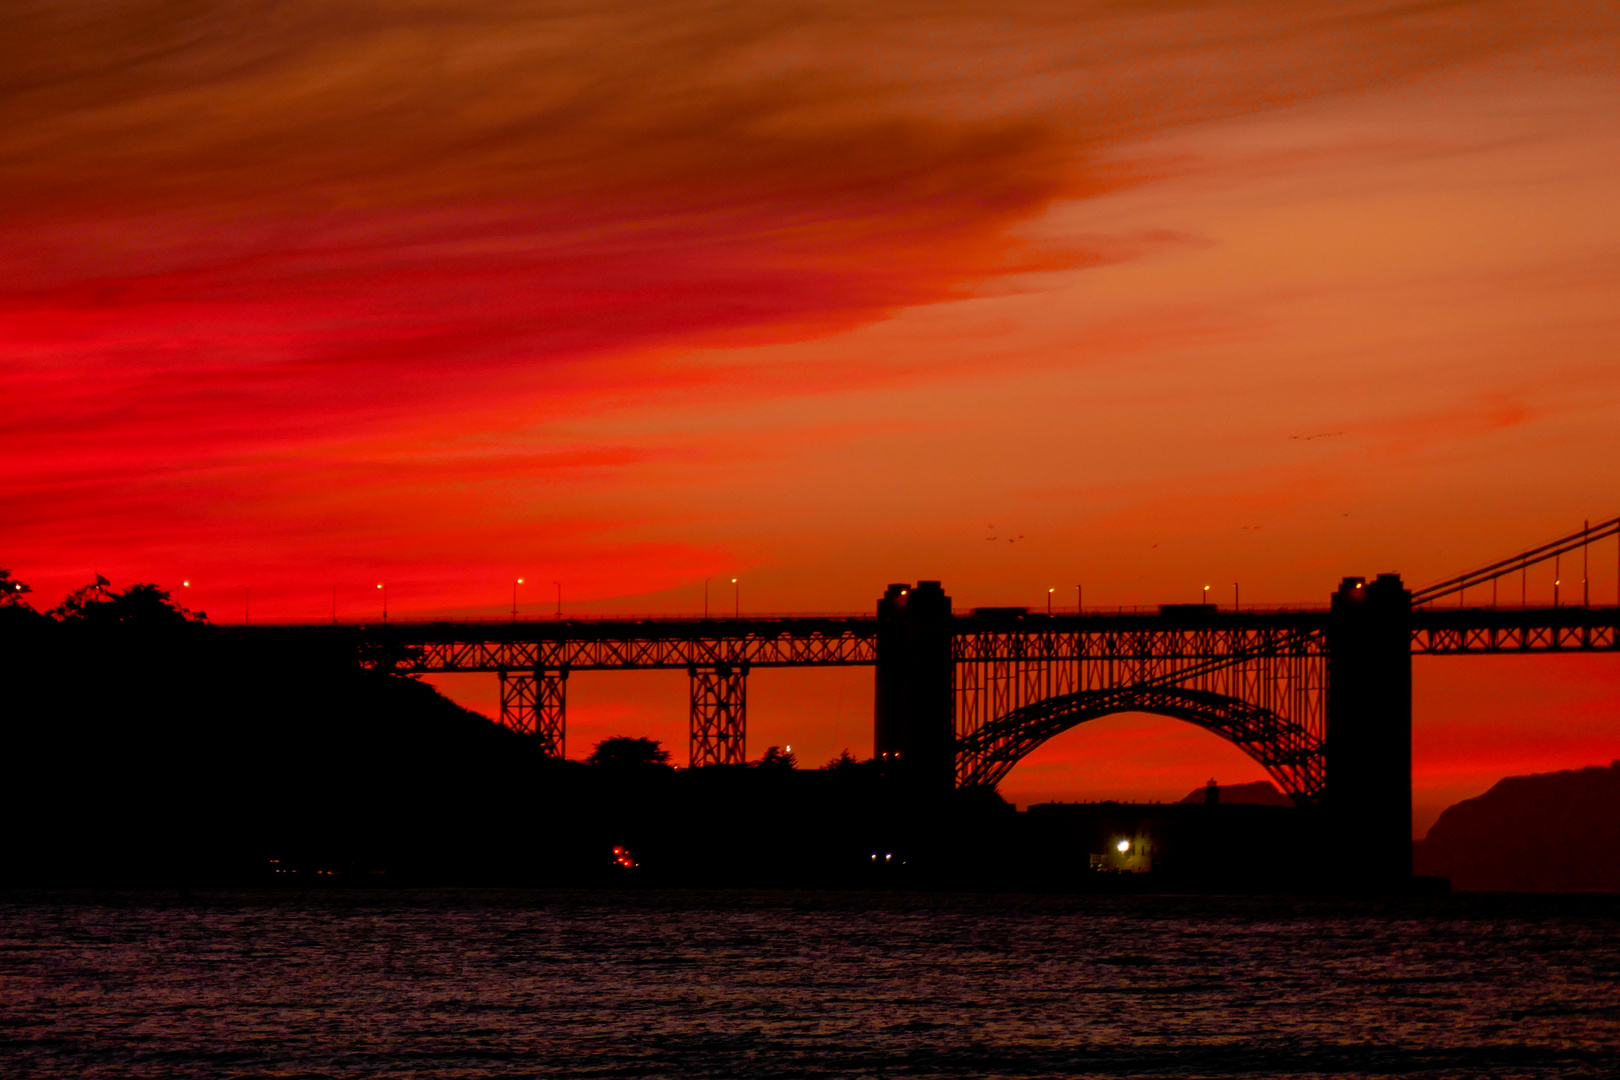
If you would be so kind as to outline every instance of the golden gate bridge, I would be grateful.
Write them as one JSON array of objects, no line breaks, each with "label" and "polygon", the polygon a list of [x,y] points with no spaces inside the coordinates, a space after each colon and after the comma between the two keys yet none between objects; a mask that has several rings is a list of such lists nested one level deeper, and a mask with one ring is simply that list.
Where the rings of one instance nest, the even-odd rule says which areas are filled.
[{"label": "golden gate bridge", "polygon": [[[891,584],[871,614],[631,619],[599,618],[488,623],[441,621],[298,630],[352,635],[363,665],[407,674],[490,673],[500,682],[500,723],[533,738],[541,755],[561,758],[566,750],[566,686],[571,671],[685,668],[689,676],[689,765],[737,765],[746,761],[747,677],[754,668],[874,666],[874,754],[888,771],[922,795],[997,785],[1020,760],[1048,739],[1090,719],[1129,710],[1184,719],[1229,740],[1254,758],[1298,805],[1322,813],[1344,864],[1371,880],[1404,877],[1411,872],[1411,656],[1610,651],[1620,648],[1620,605],[1593,605],[1589,586],[1592,545],[1614,538],[1620,573],[1620,517],[1413,592],[1394,574],[1344,578],[1326,606],[1229,611],[1212,604],[1166,604],[1152,611],[1088,610],[1056,614],[1019,608],[979,608],[957,613],[939,581]],[[1552,564],[1552,604],[1528,603],[1530,571]],[[1564,602],[1563,559],[1580,556],[1582,572],[1579,602]]]}]

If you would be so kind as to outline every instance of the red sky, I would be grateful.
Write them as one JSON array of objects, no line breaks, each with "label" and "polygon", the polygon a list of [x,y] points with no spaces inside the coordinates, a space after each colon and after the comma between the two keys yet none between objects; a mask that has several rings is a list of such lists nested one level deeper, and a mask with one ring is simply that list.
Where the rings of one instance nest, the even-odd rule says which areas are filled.
[{"label": "red sky", "polygon": [[[1602,3],[758,4],[124,0],[89,6],[57,0],[0,12],[0,559],[49,599],[95,574],[179,586],[214,618],[239,619],[244,587],[259,618],[313,618],[370,613],[382,580],[399,614],[504,612],[517,575],[531,611],[547,606],[556,580],[574,611],[696,611],[704,578],[739,578],[748,610],[869,610],[886,582],[941,577],[959,605],[1029,603],[1083,581],[1089,603],[1158,603],[1241,582],[1245,602],[1322,601],[1341,575],[1397,570],[1419,585],[1613,513],[1620,477],[1620,204],[1615,11]],[[1419,822],[1501,775],[1620,758],[1620,670],[1608,659],[1418,661],[1417,752]],[[1258,770],[1214,737],[1170,721],[1118,717],[1059,738],[1008,778],[1010,797],[1178,796],[1209,777],[1252,779]],[[869,747],[869,673],[756,677],[751,746],[792,741],[810,761]],[[684,744],[680,678],[575,679],[571,748],[623,730]],[[453,692],[487,708],[494,687],[459,682]],[[1614,595],[1614,562],[1603,560],[1593,587]]]}]

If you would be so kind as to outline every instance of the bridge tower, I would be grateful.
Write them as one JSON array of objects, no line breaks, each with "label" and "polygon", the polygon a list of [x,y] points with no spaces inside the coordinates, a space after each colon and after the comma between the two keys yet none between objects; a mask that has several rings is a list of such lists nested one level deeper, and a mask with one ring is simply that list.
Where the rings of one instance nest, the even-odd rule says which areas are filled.
[{"label": "bridge tower", "polygon": [[1324,808],[1331,842],[1331,865],[1348,886],[1378,886],[1401,882],[1411,875],[1411,595],[1397,574],[1382,574],[1370,583],[1359,577],[1346,577],[1334,596],[1327,634],[1327,674]]},{"label": "bridge tower", "polygon": [[562,759],[565,755],[567,666],[554,669],[537,668],[530,672],[499,668],[501,723],[519,733],[536,736],[543,757]]},{"label": "bridge tower", "polygon": [[746,697],[747,663],[732,664],[721,663],[711,666],[690,666],[689,764],[693,768],[710,765],[746,765]]},{"label": "bridge tower", "polygon": [[880,761],[924,790],[948,793],[955,784],[955,751],[951,600],[938,581],[920,581],[915,585],[891,584],[877,606],[874,751]]}]

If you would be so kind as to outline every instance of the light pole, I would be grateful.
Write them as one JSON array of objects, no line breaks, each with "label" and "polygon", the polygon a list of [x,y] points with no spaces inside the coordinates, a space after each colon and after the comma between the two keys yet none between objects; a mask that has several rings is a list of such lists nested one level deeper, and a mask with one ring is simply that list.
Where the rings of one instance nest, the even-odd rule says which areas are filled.
[{"label": "light pole", "polygon": [[737,578],[733,578],[732,582],[734,586],[734,618],[740,618],[740,585]]},{"label": "light pole", "polygon": [[1233,582],[1234,594],[1234,612],[1238,611],[1240,607],[1240,599],[1239,586],[1238,582]]},{"label": "light pole", "polygon": [[387,607],[387,592],[385,583],[380,583],[376,586],[382,592],[382,619],[385,624],[388,618]]},{"label": "light pole", "polygon": [[337,592],[339,583],[334,583],[332,587],[332,622],[335,626],[337,622]]},{"label": "light pole", "polygon": [[1076,586],[1077,598],[1077,616],[1083,612],[1083,599],[1082,586],[1078,583]]},{"label": "light pole", "polygon": [[709,616],[709,589],[711,578],[704,578],[703,616],[706,621]]},{"label": "light pole", "polygon": [[560,620],[562,613],[562,586],[560,581],[553,581],[556,588],[556,607],[555,618]]},{"label": "light pole", "polygon": [[524,579],[520,577],[515,580],[513,587],[513,598],[511,616],[514,623],[517,621],[518,611],[518,586],[524,582]]},{"label": "light pole", "polygon": [[1207,606],[1209,602],[1209,596],[1210,586],[1206,584],[1203,588],[1203,603]]},{"label": "light pole", "polygon": [[1055,588],[1049,588],[1047,598],[1047,613],[1050,618],[1052,614],[1053,595],[1055,592]]}]

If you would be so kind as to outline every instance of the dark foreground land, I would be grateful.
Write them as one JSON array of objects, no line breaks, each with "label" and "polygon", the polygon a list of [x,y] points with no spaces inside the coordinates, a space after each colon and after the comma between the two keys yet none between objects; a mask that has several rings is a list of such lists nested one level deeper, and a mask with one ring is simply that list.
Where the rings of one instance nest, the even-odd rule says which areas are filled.
[{"label": "dark foreground land", "polygon": [[[1179,804],[1167,806],[1047,805],[1020,815],[991,792],[927,792],[875,762],[843,761],[837,769],[797,769],[780,757],[745,766],[690,770],[625,759],[592,766],[541,759],[534,742],[455,705],[421,682],[360,666],[357,655],[304,635],[246,635],[190,616],[153,586],[114,591],[98,585],[76,593],[49,617],[22,606],[0,604],[0,817],[6,823],[0,886],[203,887],[245,886],[826,887],[1132,892],[1355,891],[1358,885],[1337,875],[1319,824],[1308,812],[1284,806]],[[1488,794],[1450,809],[1417,852],[1418,870],[1467,890],[1620,891],[1620,769],[1612,767],[1505,780]]]},{"label": "dark foreground land", "polygon": [[[929,792],[870,761],[824,770],[792,768],[786,760],[693,770],[625,759],[593,766],[542,759],[534,742],[449,702],[424,683],[359,666],[357,656],[305,636],[246,636],[187,617],[160,593],[138,587],[121,594],[102,590],[58,619],[15,607],[0,609],[0,819],[8,823],[0,885],[126,887],[327,886],[660,886],[1026,888],[1125,890],[1299,888],[1315,848],[1309,819],[1288,807],[1190,805],[1158,808],[1156,825],[1131,808],[1018,815],[993,792]],[[1094,869],[1091,859],[1124,839],[1133,856]]]},{"label": "dark foreground land", "polygon": [[537,1076],[799,1077],[832,1076],[975,1077],[1607,1077],[1620,1074],[1620,902],[1611,897],[1444,896],[1390,901],[1269,898],[1048,896],[813,892],[261,891],[226,892],[0,892],[0,1073],[8,1077],[494,1077]]}]

